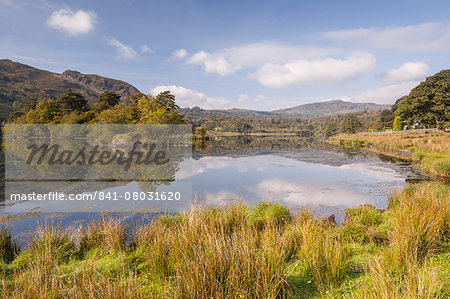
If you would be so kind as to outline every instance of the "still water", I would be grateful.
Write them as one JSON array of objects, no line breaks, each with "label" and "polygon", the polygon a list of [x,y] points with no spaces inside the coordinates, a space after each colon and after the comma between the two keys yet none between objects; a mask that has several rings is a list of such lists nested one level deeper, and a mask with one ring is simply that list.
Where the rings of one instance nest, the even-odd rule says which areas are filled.
[{"label": "still water", "polygon": [[[120,213],[119,217],[126,223],[134,223],[149,220],[157,214],[167,212],[181,212],[190,208],[193,202],[217,206],[237,201],[253,204],[262,201],[277,202],[287,206],[293,211],[305,208],[313,210],[316,214],[326,216],[334,213],[338,222],[342,221],[346,208],[369,203],[380,208],[385,208],[387,198],[391,192],[403,187],[410,182],[426,179],[416,166],[403,161],[394,159],[362,149],[351,149],[318,141],[292,137],[255,137],[241,136],[214,138],[204,143],[196,144],[191,158],[181,160],[174,174],[175,181],[170,184],[153,186],[153,191],[176,190],[177,184],[189,183],[192,187],[192,195],[175,208],[166,203],[167,210],[160,209],[154,213]],[[25,202],[2,208],[0,212],[1,222],[8,222],[15,236],[24,239],[36,225],[49,220],[49,213],[39,213],[35,203],[31,204]],[[58,215],[53,214],[52,220],[63,226],[85,222],[99,213],[67,211]],[[127,182],[112,187],[98,186],[98,190],[138,190],[142,187],[136,182]]]}]

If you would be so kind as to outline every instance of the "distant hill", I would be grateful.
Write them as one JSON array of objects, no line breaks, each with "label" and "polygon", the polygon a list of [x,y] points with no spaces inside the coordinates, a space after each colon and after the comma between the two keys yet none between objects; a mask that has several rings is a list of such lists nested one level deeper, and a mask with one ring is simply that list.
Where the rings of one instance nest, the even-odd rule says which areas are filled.
[{"label": "distant hill", "polygon": [[283,115],[267,111],[261,111],[242,109],[235,108],[229,109],[215,109],[209,110],[203,109],[197,106],[196,106],[192,108],[184,108],[180,109],[181,113],[191,116],[196,117],[204,117],[208,115],[215,115],[230,116],[246,118],[267,118],[267,119],[279,116],[281,117]]},{"label": "distant hill", "polygon": [[377,110],[390,108],[390,105],[381,105],[373,103],[359,103],[347,102],[340,100],[331,100],[328,101],[306,104],[284,109],[274,110],[274,113],[282,114],[286,116],[294,115],[298,117],[309,118],[314,118],[352,113],[371,110]]},{"label": "distant hill", "polygon": [[[138,89],[126,82],[96,75],[88,75],[72,70],[67,70],[60,74],[39,69],[3,58],[0,62],[0,120],[5,119],[12,110],[12,103],[27,98],[33,98],[37,100],[48,98],[55,99],[68,88],[81,93],[91,102],[102,92],[107,90],[115,92],[122,96],[138,93]],[[210,114],[248,118],[294,117],[299,118],[315,118],[372,110],[386,109],[391,106],[371,103],[355,103],[338,100],[333,100],[296,106],[289,108],[271,111],[262,111],[232,108],[234,109],[227,109],[207,110],[197,107],[181,109],[182,113],[189,116],[202,117]]]},{"label": "distant hill", "polygon": [[371,103],[357,103],[347,102],[340,100],[332,100],[330,101],[320,102],[301,105],[289,108],[270,111],[261,111],[241,109],[234,108],[230,109],[205,110],[197,107],[181,109],[184,114],[195,117],[204,117],[209,114],[250,118],[263,118],[284,117],[307,118],[316,118],[346,114],[372,110],[388,109],[391,105],[382,105]]},{"label": "distant hill", "polygon": [[39,69],[3,58],[0,62],[0,108],[1,110],[0,119],[4,119],[11,111],[13,102],[22,100],[25,98],[33,98],[37,100],[45,98],[56,98],[68,88],[81,93],[85,96],[88,101],[93,101],[101,92],[109,90],[117,93],[122,96],[140,92],[133,86],[123,81],[108,78],[96,75],[86,75],[76,71],[68,70],[60,74],[55,73]]}]

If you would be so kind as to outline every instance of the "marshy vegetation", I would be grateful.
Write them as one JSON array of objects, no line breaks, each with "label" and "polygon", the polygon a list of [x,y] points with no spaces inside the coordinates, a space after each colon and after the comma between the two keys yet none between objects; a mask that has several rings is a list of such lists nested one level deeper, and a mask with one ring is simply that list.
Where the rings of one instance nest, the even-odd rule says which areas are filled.
[{"label": "marshy vegetation", "polygon": [[[404,131],[406,132],[384,133],[385,134],[376,133],[343,134],[331,138],[331,140],[338,141],[342,144],[347,144],[353,146],[361,146],[376,147],[375,150],[383,152],[385,154],[397,156],[407,159],[420,164],[424,170],[436,175],[446,177],[450,177],[450,132],[434,133],[421,133]],[[393,151],[407,151],[412,155],[404,156],[400,153],[392,152]]]},{"label": "marshy vegetation", "polygon": [[315,297],[354,298],[442,298],[450,295],[449,281],[450,275],[450,202],[448,185],[428,182],[409,186],[404,190],[390,196],[387,209],[383,211],[368,205],[347,210],[345,222],[339,226],[316,217],[307,210],[294,214],[281,205],[266,202],[250,208],[238,202],[223,207],[209,208],[194,205],[191,211],[183,214],[161,216],[152,222],[132,230],[124,226],[115,218],[105,215],[84,226],[61,229],[55,224],[44,225],[31,235],[28,245],[19,250],[5,227],[0,231],[1,275],[1,296],[15,298],[138,298],[142,297],[185,298],[267,298],[290,297],[308,298]]}]

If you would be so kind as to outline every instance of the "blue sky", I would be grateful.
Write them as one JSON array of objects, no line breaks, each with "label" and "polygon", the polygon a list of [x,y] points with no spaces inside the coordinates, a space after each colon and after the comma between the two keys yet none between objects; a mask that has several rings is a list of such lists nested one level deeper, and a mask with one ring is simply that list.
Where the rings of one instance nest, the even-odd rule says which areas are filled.
[{"label": "blue sky", "polygon": [[263,1],[82,1],[0,0],[0,58],[5,58],[60,73],[67,69],[97,74],[129,82],[146,94],[170,89],[176,96],[178,104],[183,107],[197,105],[204,108],[229,108],[233,107],[268,110],[333,99],[390,104],[409,91],[427,76],[449,67],[450,58],[450,26],[448,1]]}]

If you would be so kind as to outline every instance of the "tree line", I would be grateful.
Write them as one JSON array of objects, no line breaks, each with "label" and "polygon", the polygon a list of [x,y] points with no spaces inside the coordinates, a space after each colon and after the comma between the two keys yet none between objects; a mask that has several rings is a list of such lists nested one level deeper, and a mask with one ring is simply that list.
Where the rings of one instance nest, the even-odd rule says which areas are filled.
[{"label": "tree line", "polygon": [[183,115],[179,112],[179,108],[175,102],[175,96],[168,91],[162,92],[156,96],[148,95],[139,93],[126,96],[122,99],[119,95],[111,91],[105,91],[99,95],[97,101],[90,104],[88,102],[82,94],[68,89],[55,100],[51,99],[45,99],[38,102],[31,99],[26,99],[19,105],[13,105],[16,109],[9,117],[9,122],[19,124],[139,124],[178,124],[184,122]]},{"label": "tree line", "polygon": [[327,137],[342,133],[355,133],[361,131],[401,130],[407,128],[424,128],[437,127],[443,129],[450,127],[450,70],[444,70],[429,77],[412,90],[409,95],[398,99],[390,109],[368,111],[349,114],[311,119],[306,119],[286,117],[262,118],[254,118],[210,113],[206,115],[197,115],[193,109],[185,109],[183,115],[175,102],[175,96],[168,91],[163,92],[155,96],[138,93],[126,96],[122,98],[114,92],[106,91],[99,95],[97,101],[89,104],[83,95],[68,89],[55,100],[47,99],[37,102],[31,99],[27,99],[20,103],[15,102],[13,106],[15,110],[9,117],[9,122],[14,123],[39,124],[79,124],[83,123],[96,124],[164,124],[191,123],[197,128],[196,132],[216,131],[246,133],[294,133],[303,137]]}]

